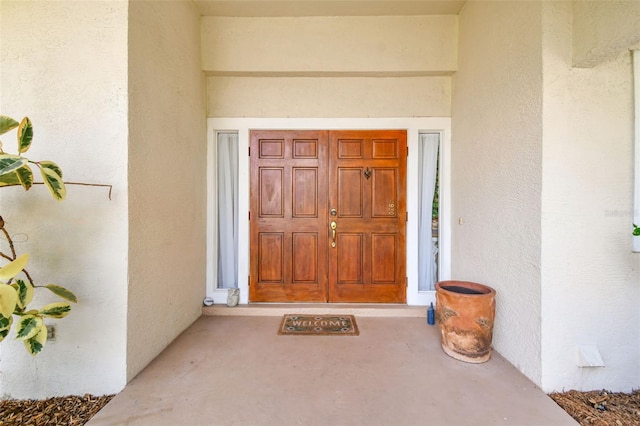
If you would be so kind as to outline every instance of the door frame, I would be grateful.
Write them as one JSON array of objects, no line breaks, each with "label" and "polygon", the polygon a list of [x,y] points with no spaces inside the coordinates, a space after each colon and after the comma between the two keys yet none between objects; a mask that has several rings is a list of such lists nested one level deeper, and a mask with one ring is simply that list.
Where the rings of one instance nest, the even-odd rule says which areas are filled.
[{"label": "door frame", "polygon": [[369,130],[406,129],[409,154],[407,160],[407,210],[409,218],[407,225],[406,254],[408,286],[406,299],[408,305],[427,305],[435,300],[435,291],[418,292],[418,269],[417,253],[418,249],[417,229],[418,207],[417,202],[418,180],[418,145],[419,133],[424,132],[440,133],[440,192],[441,196],[440,209],[439,267],[441,280],[450,279],[451,269],[451,186],[450,165],[451,117],[434,117],[408,118],[207,118],[207,231],[206,296],[216,304],[226,304],[227,289],[216,289],[217,272],[216,193],[216,140],[218,132],[238,132],[239,156],[239,227],[238,280],[240,291],[240,304],[248,304],[249,250],[250,246],[249,223],[249,211],[250,189],[249,172],[250,160],[248,153],[251,130]]}]

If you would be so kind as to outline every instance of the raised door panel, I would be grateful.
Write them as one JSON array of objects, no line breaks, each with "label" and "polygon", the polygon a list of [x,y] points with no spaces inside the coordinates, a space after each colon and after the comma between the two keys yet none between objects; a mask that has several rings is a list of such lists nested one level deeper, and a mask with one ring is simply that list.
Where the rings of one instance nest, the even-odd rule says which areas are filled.
[{"label": "raised door panel", "polygon": [[283,273],[284,267],[284,233],[275,233],[261,232],[259,235],[258,257],[259,261],[258,266],[258,275],[261,282],[281,283],[285,281]]},{"label": "raised door panel", "polygon": [[307,233],[297,232],[292,234],[292,284],[306,284],[310,283],[314,284],[319,282],[318,269],[318,250],[319,242],[317,233]]},{"label": "raised door panel", "polygon": [[284,184],[284,168],[266,168],[260,168],[259,181],[259,217],[273,217],[282,218],[284,215],[284,194],[283,190]]},{"label": "raised door panel", "polygon": [[396,263],[388,260],[397,258],[398,253],[397,240],[397,234],[387,234],[371,233],[372,248],[371,252],[372,258],[372,267],[371,280],[372,284],[391,284],[395,283],[396,277]]},{"label": "raised door panel", "polygon": [[342,262],[338,261],[337,274],[337,281],[341,284],[362,284],[364,281],[364,267],[363,263],[364,243],[364,233],[356,233],[340,232],[337,237],[337,258],[345,260]]},{"label": "raised door panel", "polygon": [[293,216],[299,218],[305,217],[312,218],[318,218],[318,176],[319,172],[317,168],[293,168],[292,191],[292,208]]},{"label": "raised door panel", "polygon": [[337,169],[337,187],[335,191],[337,195],[337,209],[339,213],[338,217],[363,218],[363,180],[362,178],[363,172],[362,168],[342,167]]},{"label": "raised door panel", "polygon": [[365,143],[364,139],[356,139],[342,138],[337,141],[337,158],[342,159],[361,159],[364,157]]},{"label": "raised door panel", "polygon": [[377,139],[373,138],[371,142],[372,146],[372,159],[399,159],[399,151],[401,150],[400,143],[399,139]]}]

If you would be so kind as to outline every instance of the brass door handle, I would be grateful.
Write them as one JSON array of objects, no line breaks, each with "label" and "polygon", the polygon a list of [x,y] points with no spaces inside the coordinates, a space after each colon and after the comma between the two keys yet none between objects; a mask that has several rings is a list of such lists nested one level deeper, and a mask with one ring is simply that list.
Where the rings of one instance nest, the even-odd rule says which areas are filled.
[{"label": "brass door handle", "polygon": [[332,241],[331,245],[334,249],[336,246],[336,231],[337,225],[336,221],[331,221],[330,226],[330,227],[332,231]]}]

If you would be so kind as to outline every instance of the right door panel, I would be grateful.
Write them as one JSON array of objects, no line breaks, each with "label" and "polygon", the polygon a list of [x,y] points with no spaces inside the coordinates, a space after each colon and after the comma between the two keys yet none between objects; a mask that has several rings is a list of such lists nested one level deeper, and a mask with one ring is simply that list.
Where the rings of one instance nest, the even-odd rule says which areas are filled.
[{"label": "right door panel", "polygon": [[407,148],[405,131],[381,130],[377,131],[333,131],[329,133],[329,208],[332,215],[329,220],[335,224],[335,229],[331,230],[331,242],[329,250],[329,302],[349,302],[406,303],[406,266],[405,262],[406,220],[406,164]]}]

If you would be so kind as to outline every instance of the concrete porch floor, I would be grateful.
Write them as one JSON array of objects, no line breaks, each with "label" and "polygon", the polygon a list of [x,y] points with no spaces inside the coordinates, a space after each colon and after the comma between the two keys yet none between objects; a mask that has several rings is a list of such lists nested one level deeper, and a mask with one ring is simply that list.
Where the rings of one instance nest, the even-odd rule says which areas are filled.
[{"label": "concrete porch floor", "polygon": [[[108,425],[315,425],[574,425],[578,424],[537,387],[494,351],[490,361],[483,364],[467,364],[448,357],[440,348],[437,326],[429,326],[417,310],[397,309],[398,316],[392,315],[393,308],[381,317],[367,307],[362,310],[345,308],[343,313],[355,313],[360,336],[281,336],[276,334],[282,316],[276,307],[263,309],[264,315],[255,314],[255,308],[237,308],[208,311],[180,336],[89,422],[89,426]],[[302,305],[306,308],[322,314],[322,309]]]}]

